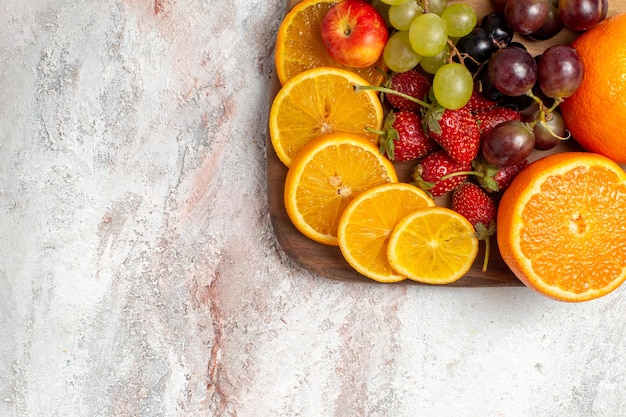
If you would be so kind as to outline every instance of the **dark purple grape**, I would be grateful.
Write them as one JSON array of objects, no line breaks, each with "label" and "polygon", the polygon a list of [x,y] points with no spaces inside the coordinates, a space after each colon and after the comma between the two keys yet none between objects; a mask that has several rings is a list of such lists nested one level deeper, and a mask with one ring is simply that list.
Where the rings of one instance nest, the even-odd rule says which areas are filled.
[{"label": "dark purple grape", "polygon": [[508,26],[506,19],[503,13],[496,12],[485,15],[482,19],[480,26],[483,29],[488,33],[495,44],[500,48],[509,45],[513,39],[514,33],[513,29]]},{"label": "dark purple grape", "polygon": [[[548,150],[553,148],[567,137],[565,124],[561,115],[557,111],[553,111],[545,114],[545,121],[539,121],[533,126],[533,131],[535,138],[535,144],[534,148],[538,150]],[[532,120],[538,120],[540,116],[540,111],[533,113]]]},{"label": "dark purple grape", "polygon": [[537,80],[537,65],[532,55],[526,50],[516,47],[509,46],[498,51],[491,57],[488,63],[488,75],[494,86],[503,93],[510,96],[518,96],[531,91],[533,86]]},{"label": "dark purple grape", "polygon": [[535,144],[535,138],[531,129],[524,123],[518,120],[504,121],[485,134],[482,140],[481,150],[483,156],[487,162],[498,167],[504,167],[517,164],[528,157],[534,148]]},{"label": "dark purple grape", "polygon": [[529,35],[530,38],[536,40],[546,40],[551,38],[557,35],[564,27],[558,8],[558,0],[551,0],[550,5],[546,19],[543,24],[538,30],[534,32]]},{"label": "dark purple grape", "polygon": [[508,0],[504,12],[508,25],[515,31],[523,35],[528,35],[538,30],[542,26],[546,19],[548,13],[550,0]]},{"label": "dark purple grape", "polygon": [[467,54],[472,59],[465,59],[464,62],[468,69],[473,72],[482,64],[488,60],[497,50],[488,33],[483,29],[478,27],[473,29],[469,34],[457,40],[456,47],[459,52]]},{"label": "dark purple grape", "polygon": [[601,13],[600,20],[604,20],[607,16],[608,12],[608,0],[602,0],[602,8]]},{"label": "dark purple grape", "polygon": [[575,31],[584,31],[590,28],[600,21],[603,13],[603,0],[559,0],[559,12],[564,25],[568,28]]},{"label": "dark purple grape", "polygon": [[583,78],[583,63],[576,50],[571,46],[563,44],[564,45],[555,45],[548,48],[542,54],[537,67],[537,79],[540,87],[544,94],[551,98],[562,97],[569,97],[576,91],[582,82]]},{"label": "dark purple grape", "polygon": [[478,73],[477,78],[480,87],[480,91],[486,99],[496,102],[503,100],[506,96],[495,87],[491,81],[488,74],[488,67],[484,66]]}]

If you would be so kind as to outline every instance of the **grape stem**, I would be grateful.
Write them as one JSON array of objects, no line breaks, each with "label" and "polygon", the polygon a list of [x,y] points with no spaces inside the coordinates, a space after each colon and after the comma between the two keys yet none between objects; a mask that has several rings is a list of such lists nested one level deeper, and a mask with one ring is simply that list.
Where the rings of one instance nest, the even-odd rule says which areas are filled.
[{"label": "grape stem", "polygon": [[564,100],[562,97],[558,97],[554,98],[554,102],[551,107],[547,108],[541,99],[541,98],[535,95],[532,91],[532,90],[526,91],[526,95],[533,99],[539,106],[541,111],[546,113],[550,113],[556,109]]},{"label": "grape stem", "polygon": [[553,116],[551,111],[547,111],[541,110],[539,113],[539,117],[533,121],[526,124],[532,129],[537,123],[542,123],[547,129],[551,136],[555,138],[563,141],[568,139],[571,137],[571,133],[566,129],[567,136],[563,137],[555,133],[550,127],[547,122],[550,121]]},{"label": "grape stem", "polygon": [[566,138],[556,134],[550,127],[547,123],[547,121],[551,120],[552,114],[556,109],[564,100],[562,97],[558,97],[554,98],[554,102],[550,107],[546,107],[541,98],[535,95],[532,91],[529,91],[525,94],[530,97],[538,104],[539,108],[539,117],[532,121],[526,123],[527,126],[532,130],[534,126],[538,123],[542,123],[546,127],[549,132],[551,136],[560,140],[566,140],[571,137],[571,133],[568,130]]},{"label": "grape stem", "polygon": [[461,63],[465,62],[464,61],[464,58],[458,50],[452,41],[451,41],[448,37],[447,42],[450,47],[450,54],[448,58],[448,63],[452,62],[453,58],[454,55],[458,56]]},{"label": "grape stem", "polygon": [[558,135],[551,129],[549,127],[545,121],[541,120],[539,122],[544,124],[549,132],[551,136],[558,139],[562,141],[567,140],[571,137],[571,133],[567,130],[566,129],[567,136],[563,137]]},{"label": "grape stem", "polygon": [[551,136],[560,140],[566,140],[571,137],[571,133],[568,131],[566,131],[568,135],[565,137],[558,135],[551,129],[547,123],[547,121],[551,120],[552,114],[557,108],[564,100],[562,97],[558,97],[554,98],[554,102],[550,107],[546,107],[541,98],[535,95],[532,91],[529,91],[525,94],[530,97],[538,104],[539,108],[539,117],[532,121],[525,123],[531,130],[538,123],[542,123],[546,127],[549,132]]},{"label": "grape stem", "polygon": [[456,46],[452,41],[453,40],[448,39],[447,42],[450,48],[450,54],[448,58],[448,63],[453,62],[453,57],[456,55],[459,59],[460,63],[465,66],[464,60],[468,58],[481,68],[482,64],[474,58],[469,55],[465,53],[461,53]]},{"label": "grape stem", "polygon": [[388,88],[380,86],[366,85],[354,85],[353,87],[356,92],[371,90],[383,93],[396,95],[403,98],[420,105],[428,109],[432,109],[433,107],[432,105],[426,102],[404,93]]}]

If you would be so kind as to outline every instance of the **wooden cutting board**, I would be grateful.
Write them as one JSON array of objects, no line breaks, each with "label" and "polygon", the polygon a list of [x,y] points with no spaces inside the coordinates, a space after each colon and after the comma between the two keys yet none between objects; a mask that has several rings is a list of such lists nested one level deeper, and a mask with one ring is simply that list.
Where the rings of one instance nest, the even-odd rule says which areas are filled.
[{"label": "wooden cutting board", "polygon": [[[275,234],[282,248],[289,257],[308,271],[327,278],[336,280],[373,283],[375,282],[359,274],[345,261],[338,247],[322,245],[305,237],[293,226],[285,210],[283,192],[287,168],[278,158],[267,135],[267,165],[268,197],[271,219]],[[498,251],[495,236],[492,236],[491,251],[488,270],[484,274],[481,270],[485,244],[480,242],[481,248],[474,264],[468,273],[461,279],[446,286],[459,287],[488,287],[521,286],[520,282],[505,264]],[[514,40],[523,42],[533,55],[539,54],[549,45],[570,42],[575,36],[572,32],[565,30],[557,36],[547,41],[538,42],[518,37]],[[551,151],[535,152],[528,160],[535,160],[550,153],[577,150],[581,150],[573,140],[567,140]],[[488,0],[469,0],[464,2],[473,6],[479,18],[493,11]],[[411,169],[415,166],[415,162],[395,164],[400,180],[409,181]],[[626,10],[626,0],[609,0],[609,16]],[[275,73],[271,81],[270,104],[281,86]],[[449,197],[436,199],[438,205],[449,205]],[[287,11],[300,1],[288,0]],[[403,283],[425,285],[406,279]],[[453,0],[449,4],[457,2]]]}]

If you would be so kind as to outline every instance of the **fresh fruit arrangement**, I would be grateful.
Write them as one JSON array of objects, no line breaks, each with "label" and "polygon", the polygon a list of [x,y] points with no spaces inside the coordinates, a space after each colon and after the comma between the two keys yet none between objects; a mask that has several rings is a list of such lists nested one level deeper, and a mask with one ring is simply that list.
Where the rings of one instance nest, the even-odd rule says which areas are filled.
[{"label": "fresh fruit arrangement", "polygon": [[[615,104],[616,112],[626,111],[626,84],[615,86],[615,78],[626,80],[626,46],[616,41],[626,30],[626,21],[619,12],[626,12],[626,4],[612,10],[607,1],[541,0],[474,1],[436,0],[303,0],[290,10],[279,28],[275,60],[279,84],[269,119],[271,146],[284,168],[274,170],[281,185],[282,204],[289,222],[316,246],[307,246],[303,253],[315,252],[320,265],[338,257],[361,276],[380,282],[412,281],[431,284],[455,284],[470,276],[504,285],[500,277],[507,274],[543,294],[563,301],[584,301],[607,294],[626,280],[626,222],[620,214],[626,209],[626,180],[619,152],[626,148],[626,136],[618,130],[608,132],[610,140],[594,135],[595,125],[613,125],[619,117],[605,123],[603,99]],[[617,97],[588,93],[589,83],[609,82],[605,74],[593,68],[602,64],[595,49],[617,56],[611,87],[624,93]],[[610,50],[602,47],[604,37],[611,37]]]}]

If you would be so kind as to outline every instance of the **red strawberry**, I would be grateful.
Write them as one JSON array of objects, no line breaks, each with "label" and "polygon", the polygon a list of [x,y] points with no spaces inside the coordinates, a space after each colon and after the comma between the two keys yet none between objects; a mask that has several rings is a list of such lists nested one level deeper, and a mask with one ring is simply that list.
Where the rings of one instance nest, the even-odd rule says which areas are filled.
[{"label": "red strawberry", "polygon": [[511,120],[521,120],[521,114],[517,111],[510,108],[502,107],[496,107],[488,110],[483,110],[475,113],[474,116],[480,128],[482,134],[486,134],[494,127],[503,122]]},{"label": "red strawberry", "polygon": [[468,109],[464,107],[456,110],[443,109],[439,106],[428,111],[425,117],[427,134],[441,146],[450,156],[454,160],[460,163],[469,163],[479,154],[481,134],[479,127],[476,121]]},{"label": "red strawberry", "polygon": [[483,263],[482,271],[486,272],[490,249],[490,236],[495,233],[496,223],[496,206],[494,200],[482,188],[475,184],[470,182],[465,182],[455,188],[452,197],[452,209],[465,217],[475,227],[477,239],[485,240],[486,244],[485,256]]},{"label": "red strawberry", "polygon": [[482,111],[491,109],[497,106],[497,102],[492,101],[487,99],[481,92],[479,87],[478,82],[475,82],[470,99],[469,100],[465,107],[467,107],[470,112],[474,113]]},{"label": "red strawberry", "polygon": [[[431,83],[429,79],[421,73],[416,70],[410,70],[400,73],[396,73],[385,83],[385,87],[390,89],[407,95],[423,101],[427,98],[431,87]],[[422,105],[400,96],[388,93],[383,96],[391,107],[400,110],[407,110],[420,113]]]},{"label": "red strawberry", "polygon": [[463,216],[475,226],[481,223],[488,227],[491,223],[495,221],[496,213],[496,209],[494,201],[481,187],[471,182],[464,182],[454,189],[452,201],[452,208]]},{"label": "red strawberry", "polygon": [[381,154],[386,154],[389,159],[393,161],[406,161],[418,159],[430,152],[438,148],[438,144],[424,134],[421,116],[411,111],[402,110],[395,112],[391,111],[386,118],[383,131],[377,131],[380,135],[379,142]]},{"label": "red strawberry", "polygon": [[434,197],[441,196],[452,190],[458,185],[467,179],[467,175],[456,175],[442,181],[441,178],[447,175],[462,171],[469,171],[471,168],[471,163],[459,163],[455,161],[443,150],[439,150],[425,156],[416,167],[413,172],[413,178],[417,186],[431,194]]}]

